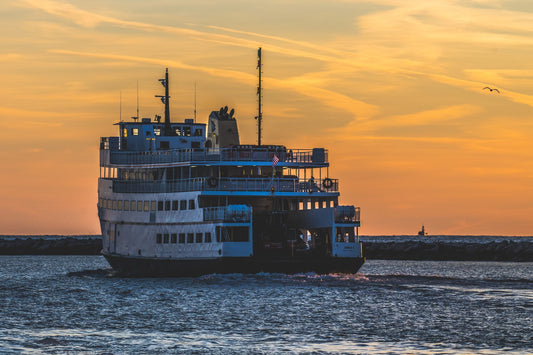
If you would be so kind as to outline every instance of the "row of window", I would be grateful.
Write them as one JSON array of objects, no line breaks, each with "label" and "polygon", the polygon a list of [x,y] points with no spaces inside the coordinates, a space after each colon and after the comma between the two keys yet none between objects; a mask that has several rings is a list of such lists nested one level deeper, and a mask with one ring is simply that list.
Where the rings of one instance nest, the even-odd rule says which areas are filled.
[{"label": "row of window", "polygon": [[165,211],[192,210],[196,208],[196,204],[194,199],[186,200],[147,201],[145,200],[113,200],[100,198],[99,202],[99,206],[106,209],[125,211],[142,211],[146,212],[153,211]]},{"label": "row of window", "polygon": [[[211,232],[207,232],[205,233],[158,233],[156,236],[156,243],[159,244],[181,244],[204,243],[211,243],[212,241]],[[220,237],[218,234],[216,242],[220,242]]]},{"label": "row of window", "polygon": [[[191,127],[185,126],[183,127],[175,127],[175,134],[178,136],[191,136]],[[194,130],[194,136],[199,136],[199,137],[203,136],[203,130],[198,128]],[[132,136],[138,136],[139,134],[139,129],[137,128],[132,128],[130,132]],[[161,134],[161,128],[154,128],[154,135],[156,136],[160,136]],[[123,137],[127,137],[128,133],[128,132],[127,128],[123,128]],[[148,136],[151,136],[151,131],[147,131],[144,133]]]}]

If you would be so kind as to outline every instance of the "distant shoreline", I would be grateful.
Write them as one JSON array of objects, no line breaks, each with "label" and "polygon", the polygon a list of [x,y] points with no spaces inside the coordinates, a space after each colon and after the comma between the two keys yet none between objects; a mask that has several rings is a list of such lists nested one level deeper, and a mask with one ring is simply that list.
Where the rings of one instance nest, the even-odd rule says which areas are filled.
[{"label": "distant shoreline", "polygon": [[[499,236],[426,236],[422,237],[414,236],[359,236],[363,244],[363,255],[368,259],[404,260],[471,261],[510,261],[533,262],[533,237]],[[0,235],[0,255],[99,255],[102,248],[102,236],[95,235]]]}]

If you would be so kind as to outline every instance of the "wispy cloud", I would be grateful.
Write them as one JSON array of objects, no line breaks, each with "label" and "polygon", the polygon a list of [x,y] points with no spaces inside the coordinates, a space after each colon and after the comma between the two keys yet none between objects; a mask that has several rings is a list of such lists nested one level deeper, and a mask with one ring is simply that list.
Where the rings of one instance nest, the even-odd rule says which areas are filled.
[{"label": "wispy cloud", "polygon": [[0,54],[0,62],[4,62],[20,60],[22,57],[22,55],[17,53],[3,53],[5,54]]},{"label": "wispy cloud", "polygon": [[[335,48],[335,42],[328,46],[288,38],[217,26],[206,26],[211,29],[239,35],[235,36],[186,28],[158,25],[134,21],[128,21],[83,10],[72,5],[50,0],[21,0],[27,5],[57,16],[65,18],[81,26],[92,28],[104,23],[146,31],[159,31],[171,33],[206,42],[249,48],[264,47],[269,51],[289,56],[316,60],[332,65],[341,65],[347,70],[357,70],[385,72],[407,75],[421,75],[440,82],[464,88],[482,85],[483,83],[464,80],[446,74],[433,64],[433,70],[428,71],[428,61],[433,62],[442,55],[441,45],[448,42],[489,43],[505,46],[510,45],[533,43],[528,25],[533,21],[533,15],[508,11],[502,13],[501,9],[485,9],[465,6],[460,2],[438,0],[430,3],[417,3],[389,0],[375,0],[370,2],[389,6],[390,8],[358,17],[356,24],[361,32],[359,38],[347,45],[343,42],[342,50]],[[517,94],[514,99],[528,104],[531,100],[525,95]],[[483,2],[494,6],[497,2]],[[179,68],[188,68],[182,62]],[[270,43],[264,43],[267,39]]]},{"label": "wispy cloud", "polygon": [[[306,96],[311,97],[325,105],[345,110],[352,113],[357,117],[363,117],[367,118],[373,115],[378,111],[377,107],[336,92],[318,87],[312,86],[307,83],[294,79],[283,80],[274,78],[264,78],[265,84],[272,88],[295,91]],[[256,85],[256,76],[254,75],[237,71],[190,65],[180,61],[152,58],[111,54],[80,52],[65,50],[50,50],[55,53],[106,59],[114,59],[122,61],[130,61],[148,63],[188,70],[199,71],[213,76],[231,79],[249,85]]]}]

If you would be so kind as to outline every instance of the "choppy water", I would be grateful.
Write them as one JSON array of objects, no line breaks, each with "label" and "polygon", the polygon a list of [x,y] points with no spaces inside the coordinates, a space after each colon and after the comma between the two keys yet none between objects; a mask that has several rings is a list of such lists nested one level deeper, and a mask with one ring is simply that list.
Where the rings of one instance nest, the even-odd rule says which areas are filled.
[{"label": "choppy water", "polygon": [[107,264],[101,256],[0,256],[0,353],[44,353],[86,352],[99,354],[144,353],[277,353],[444,354],[458,354],[532,353],[533,346],[533,263],[386,261],[368,261],[357,275],[320,275],[308,274],[210,275],[198,278],[166,279],[127,279],[106,277]]}]

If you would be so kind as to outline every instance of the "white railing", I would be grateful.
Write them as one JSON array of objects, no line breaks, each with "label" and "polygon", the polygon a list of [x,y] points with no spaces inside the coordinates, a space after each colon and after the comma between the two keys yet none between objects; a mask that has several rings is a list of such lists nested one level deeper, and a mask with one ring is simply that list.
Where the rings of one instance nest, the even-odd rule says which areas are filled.
[{"label": "white railing", "polygon": [[252,208],[244,205],[229,205],[231,206],[217,207],[208,207],[203,209],[204,215],[204,221],[211,221],[222,220],[220,221],[239,223],[250,222],[252,213]]},{"label": "white railing", "polygon": [[186,162],[271,162],[276,154],[280,164],[301,163],[321,165],[328,162],[328,151],[322,148],[306,149],[287,149],[284,147],[275,147],[264,148],[260,147],[246,148],[237,147],[233,148],[211,149],[204,149],[200,148],[147,151],[125,151],[109,149],[109,145],[106,140],[101,146],[101,151],[109,151],[109,164],[114,165],[130,165],[163,164]]},{"label": "white railing", "polygon": [[306,180],[295,178],[202,178],[171,180],[148,181],[134,180],[113,180],[113,191],[119,193],[162,193],[175,192],[198,191],[249,191],[272,192],[338,192],[338,179],[320,179]]}]

